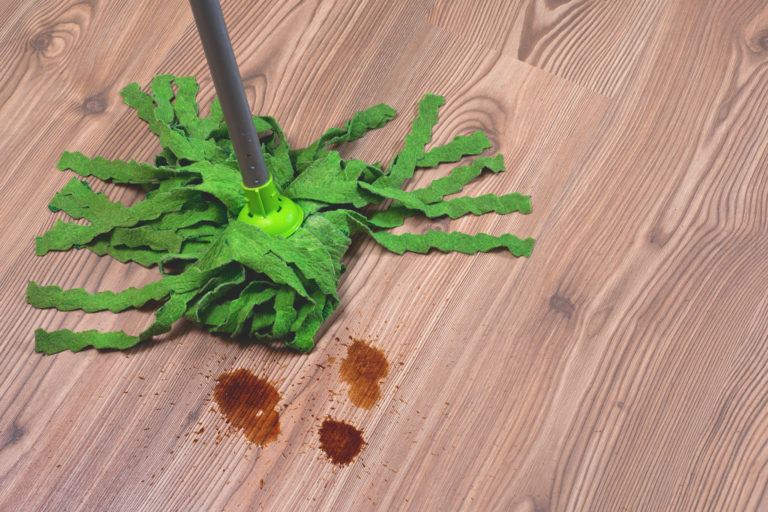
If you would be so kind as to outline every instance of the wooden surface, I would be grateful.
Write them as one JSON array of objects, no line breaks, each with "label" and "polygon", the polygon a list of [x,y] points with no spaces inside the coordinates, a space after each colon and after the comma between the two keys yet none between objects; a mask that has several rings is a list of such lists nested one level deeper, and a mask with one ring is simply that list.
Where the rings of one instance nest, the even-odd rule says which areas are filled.
[{"label": "wooden surface", "polygon": [[[0,361],[0,510],[652,510],[767,510],[768,504],[768,112],[768,6],[764,0],[603,0],[223,1],[253,109],[279,117],[294,143],[304,143],[358,109],[385,100],[402,112],[396,122],[346,149],[346,155],[386,160],[396,152],[417,101],[425,90],[448,96],[436,140],[478,128],[487,130],[508,162],[509,172],[471,187],[470,192],[519,190],[534,195],[534,213],[529,216],[488,216],[438,223],[445,228],[531,235],[539,240],[532,258],[516,260],[508,255],[392,255],[366,240],[355,245],[341,289],[342,307],[309,357],[227,342],[184,324],[170,338],[124,353],[86,352],[45,357],[32,352],[35,327],[140,330],[149,314],[89,315],[33,310],[23,302],[28,279],[90,289],[118,289],[147,282],[155,272],[74,251],[33,258],[33,237],[54,223],[46,202],[70,177],[53,169],[64,149],[117,158],[150,159],[158,149],[153,138],[119,99],[117,91],[131,80],[146,84],[155,73],[195,74],[202,80],[202,102],[209,102],[213,92],[186,2],[112,2],[89,0],[4,0],[0,5],[1,216]],[[230,430],[210,399],[217,374],[242,367],[275,383],[280,393],[281,435],[263,449]],[[370,411],[351,405],[338,371],[351,335],[382,348],[391,364],[377,403]],[[334,466],[319,449],[318,427],[326,415],[358,426],[368,443],[351,466]],[[133,193],[100,185],[112,197],[130,202]]]}]

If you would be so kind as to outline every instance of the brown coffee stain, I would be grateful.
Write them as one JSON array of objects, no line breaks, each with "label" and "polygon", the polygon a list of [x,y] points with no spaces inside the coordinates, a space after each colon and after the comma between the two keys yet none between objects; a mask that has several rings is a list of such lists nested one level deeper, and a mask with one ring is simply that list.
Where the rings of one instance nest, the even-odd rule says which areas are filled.
[{"label": "brown coffee stain", "polygon": [[335,464],[342,465],[349,464],[360,452],[365,442],[362,435],[362,432],[353,426],[343,422],[334,420],[330,418],[326,418],[323,422],[319,431],[320,437],[320,447],[331,461]]},{"label": "brown coffee stain", "polygon": [[225,419],[233,426],[243,431],[246,438],[257,445],[264,446],[275,440],[280,432],[279,414],[275,409],[280,399],[277,389],[268,381],[258,377],[246,369],[239,369],[219,375],[214,391],[213,397]]},{"label": "brown coffee stain", "polygon": [[347,350],[347,355],[342,361],[340,368],[340,379],[350,385],[348,395],[352,403],[361,408],[370,409],[381,396],[380,381],[387,377],[389,365],[384,353],[381,349],[371,346],[363,340],[353,338],[352,343]]}]

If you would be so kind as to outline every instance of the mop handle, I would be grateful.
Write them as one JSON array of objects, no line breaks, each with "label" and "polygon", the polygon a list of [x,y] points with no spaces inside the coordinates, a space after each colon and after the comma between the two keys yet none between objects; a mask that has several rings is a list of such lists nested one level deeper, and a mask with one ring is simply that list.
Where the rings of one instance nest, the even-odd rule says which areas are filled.
[{"label": "mop handle", "polygon": [[215,88],[230,135],[241,173],[244,185],[248,187],[257,187],[266,183],[270,179],[260,148],[260,143],[252,120],[252,116],[243,87],[241,77],[226,26],[219,0],[189,0],[195,21],[213,80]]}]

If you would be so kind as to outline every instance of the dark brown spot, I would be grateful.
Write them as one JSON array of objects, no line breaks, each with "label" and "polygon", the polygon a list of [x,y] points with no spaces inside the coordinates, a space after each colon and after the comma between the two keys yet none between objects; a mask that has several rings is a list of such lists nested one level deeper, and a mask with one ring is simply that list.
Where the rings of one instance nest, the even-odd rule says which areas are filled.
[{"label": "dark brown spot", "polygon": [[353,404],[359,407],[368,409],[372,407],[380,397],[380,381],[385,378],[388,373],[388,362],[382,350],[371,346],[362,340],[352,338],[352,344],[348,347],[346,357],[342,361],[340,368],[340,376],[343,381],[349,384],[349,397]]},{"label": "dark brown spot", "polygon": [[244,369],[239,369],[219,375],[214,392],[214,398],[226,420],[235,427],[241,429],[248,440],[256,444],[263,446],[275,440],[280,432],[279,415],[275,408],[280,400],[280,396],[274,385],[264,379],[257,377],[249,371]]},{"label": "dark brown spot", "polygon": [[551,309],[566,316],[569,320],[575,311],[575,306],[572,301],[556,292],[550,297],[549,301],[549,305]]},{"label": "dark brown spot", "polygon": [[52,40],[52,35],[48,32],[44,32],[34,35],[30,41],[30,45],[33,51],[41,53],[48,49],[51,44]]},{"label": "dark brown spot", "polygon": [[106,101],[101,94],[97,95],[91,96],[85,99],[82,105],[82,110],[86,115],[90,115],[101,114],[106,110],[108,105]]},{"label": "dark brown spot", "polygon": [[327,418],[323,422],[319,431],[320,437],[320,447],[332,462],[340,465],[349,464],[360,452],[365,443],[361,431],[354,427],[346,423]]}]

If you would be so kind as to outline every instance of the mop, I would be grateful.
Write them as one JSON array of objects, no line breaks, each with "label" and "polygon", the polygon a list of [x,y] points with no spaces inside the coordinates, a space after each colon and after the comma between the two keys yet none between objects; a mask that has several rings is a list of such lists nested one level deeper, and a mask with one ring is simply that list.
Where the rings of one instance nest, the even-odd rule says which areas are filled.
[{"label": "mop", "polygon": [[[343,258],[356,234],[367,236],[393,253],[442,251],[469,254],[500,249],[517,256],[531,256],[535,240],[506,234],[500,236],[431,230],[421,233],[391,233],[411,216],[455,219],[466,215],[531,213],[531,197],[517,193],[451,197],[481,175],[505,171],[502,155],[482,156],[492,146],[483,131],[457,136],[450,142],[427,149],[444,97],[425,94],[400,151],[388,166],[343,158],[336,148],[388,123],[397,113],[384,103],[356,113],[341,126],[328,129],[308,147],[292,148],[275,118],[251,114],[218,0],[189,0],[217,93],[207,116],[200,116],[197,101],[198,84],[193,77],[155,76],[146,92],[135,82],[121,90],[122,99],[144,121],[163,147],[153,164],[88,157],[78,152],[64,152],[57,167],[78,174],[53,197],[48,208],[85,222],[56,221],[49,231],[36,238],[35,254],[78,249],[160,270],[160,278],[142,287],[92,293],[29,282],[26,299],[33,307],[86,312],[116,312],[158,304],[153,323],[140,333],[37,329],[34,349],[45,354],[86,349],[127,349],[168,331],[182,317],[216,334],[276,344],[300,351],[312,350],[318,330],[339,305],[338,285],[344,269]],[[128,207],[93,190],[85,178],[142,187],[146,195]],[[417,171],[468,158],[476,157],[423,187],[409,190],[404,187]]]}]

